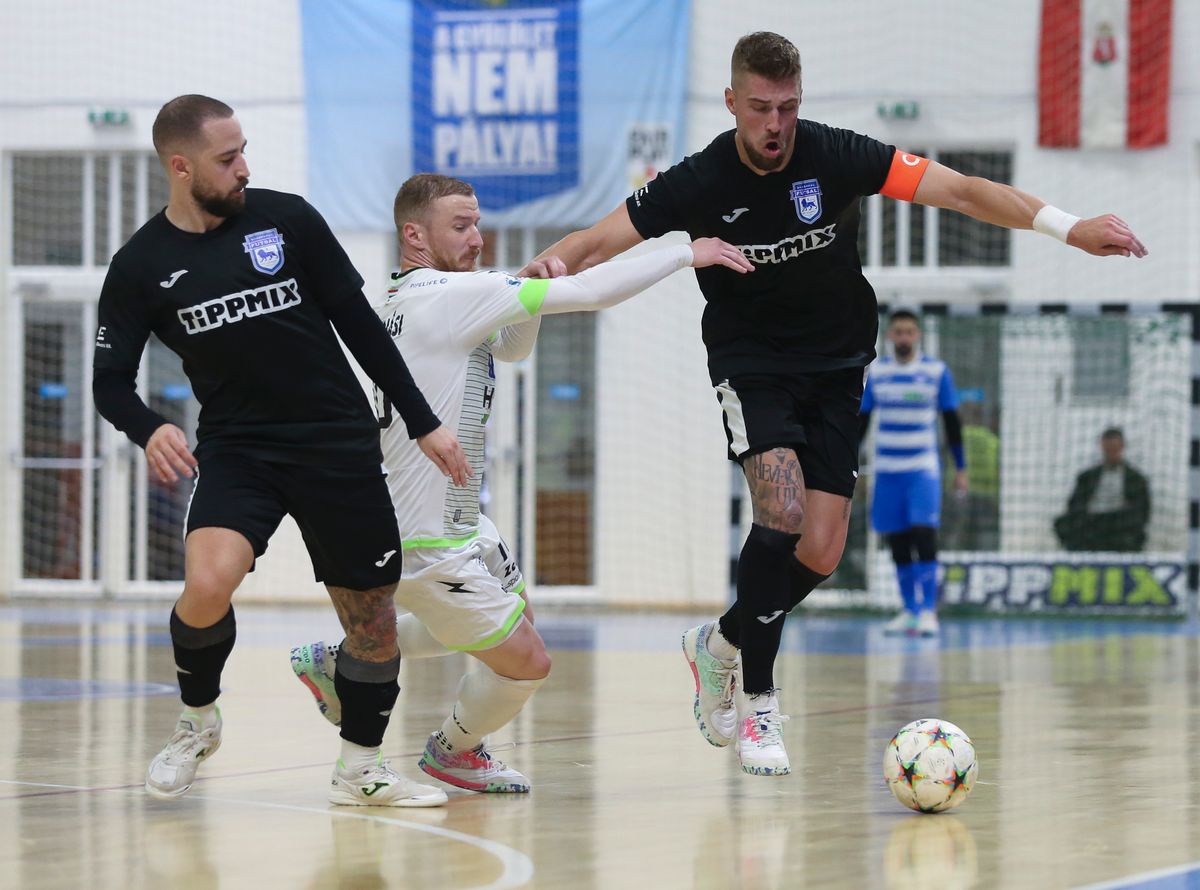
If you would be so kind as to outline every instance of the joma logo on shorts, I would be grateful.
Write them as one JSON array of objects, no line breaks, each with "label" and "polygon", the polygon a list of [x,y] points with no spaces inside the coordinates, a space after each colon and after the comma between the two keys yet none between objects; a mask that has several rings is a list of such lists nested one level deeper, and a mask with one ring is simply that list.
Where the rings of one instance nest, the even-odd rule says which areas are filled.
[{"label": "joma logo on shorts", "polygon": [[300,303],[301,298],[295,278],[283,282],[270,284],[256,289],[242,291],[217,298],[177,311],[177,316],[189,335],[201,333],[248,318],[290,308]]}]

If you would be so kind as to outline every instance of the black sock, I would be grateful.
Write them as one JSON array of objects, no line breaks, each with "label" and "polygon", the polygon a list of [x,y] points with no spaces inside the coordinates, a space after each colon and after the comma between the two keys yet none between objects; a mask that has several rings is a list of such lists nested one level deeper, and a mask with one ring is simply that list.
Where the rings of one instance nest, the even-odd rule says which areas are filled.
[{"label": "black sock", "polygon": [[[816,572],[794,559],[790,562],[789,577],[790,588],[789,599],[789,613],[804,600],[813,589],[829,577]],[[736,601],[719,620],[718,627],[723,637],[734,646],[740,648],[741,627],[738,607]]]},{"label": "black sock", "polygon": [[779,647],[786,614],[790,607],[790,563],[794,562],[794,547],[801,536],[754,524],[741,552],[737,576],[740,645],[742,661],[743,689],[749,696],[773,690],[773,666]]},{"label": "black sock", "polygon": [[341,738],[358,745],[372,748],[380,746],[400,689],[397,681],[400,662],[399,652],[391,661],[381,663],[369,662],[354,657],[347,651],[344,641],[339,651],[335,675],[335,689],[342,706]]},{"label": "black sock", "polygon": [[790,568],[790,611],[800,604],[814,588],[831,576],[818,573],[798,560],[793,559]]},{"label": "black sock", "polygon": [[722,636],[735,647],[740,648],[740,628],[739,609],[736,600],[719,620],[718,628]]},{"label": "black sock", "polygon": [[234,611],[231,605],[224,617],[209,627],[197,628],[184,624],[173,607],[169,623],[181,696],[184,704],[193,707],[203,707],[215,701],[220,692],[220,677],[226,661],[234,646],[236,635],[236,625]]}]

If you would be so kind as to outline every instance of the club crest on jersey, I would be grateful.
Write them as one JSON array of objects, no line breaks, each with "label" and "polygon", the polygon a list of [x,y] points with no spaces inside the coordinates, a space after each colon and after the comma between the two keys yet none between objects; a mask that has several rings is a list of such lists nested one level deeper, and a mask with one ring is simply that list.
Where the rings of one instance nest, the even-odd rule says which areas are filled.
[{"label": "club crest on jersey", "polygon": [[806,223],[812,223],[820,217],[822,212],[821,191],[818,180],[814,179],[793,182],[790,193],[799,219]]},{"label": "club crest on jersey", "polygon": [[252,264],[255,269],[266,274],[273,274],[281,268],[284,262],[283,237],[273,228],[268,230],[252,233],[245,236],[244,243],[244,251],[250,255]]}]

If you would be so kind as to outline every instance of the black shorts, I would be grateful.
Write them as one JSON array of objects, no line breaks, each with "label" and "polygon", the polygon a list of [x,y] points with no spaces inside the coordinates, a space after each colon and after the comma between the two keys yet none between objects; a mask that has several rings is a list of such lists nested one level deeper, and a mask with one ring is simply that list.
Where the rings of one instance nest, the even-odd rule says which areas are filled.
[{"label": "black shorts", "polygon": [[723,381],[715,387],[722,409],[730,459],[740,463],[747,457],[779,447],[794,448],[804,476],[805,487],[847,497],[852,497],[858,474],[859,415],[864,383],[864,368],[852,368],[803,374],[775,375],[748,375]]},{"label": "black shorts", "polygon": [[239,452],[206,453],[201,459],[187,515],[186,533],[205,527],[221,527],[239,532],[251,543],[256,558],[264,555],[269,540],[286,514],[290,514],[299,526],[318,582],[354,590],[366,590],[398,582],[401,574],[402,550],[396,517],[383,471],[378,464],[369,464],[360,469],[334,468],[275,463]]}]

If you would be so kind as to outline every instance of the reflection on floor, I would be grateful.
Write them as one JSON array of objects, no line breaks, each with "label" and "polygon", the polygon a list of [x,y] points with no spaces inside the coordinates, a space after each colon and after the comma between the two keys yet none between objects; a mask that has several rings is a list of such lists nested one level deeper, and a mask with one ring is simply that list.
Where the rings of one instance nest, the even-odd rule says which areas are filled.
[{"label": "reflection on floor", "polygon": [[[731,750],[712,749],[695,730],[691,715],[691,676],[679,652],[679,635],[701,616],[538,610],[538,625],[554,656],[554,674],[518,721],[494,741],[517,745],[502,755],[535,781],[532,795],[505,799],[452,791],[449,805],[435,810],[331,809],[324,795],[338,740],[290,673],[288,651],[293,644],[337,633],[331,609],[238,607],[239,639],[223,682],[224,743],[187,797],[171,804],[151,800],[140,790],[144,767],[168,735],[178,708],[164,607],[12,605],[0,609],[0,819],[1,888],[236,888],[695,887],[1150,887],[1196,887],[1200,844],[1200,692],[1200,629],[1193,623],[981,619],[945,620],[940,640],[885,638],[878,619],[798,614],[789,618],[777,674],[794,774],[781,780],[743,775]],[[898,806],[881,782],[880,764],[885,743],[898,726],[923,715],[944,717],[970,732],[981,758],[980,780],[968,802],[950,814],[922,817]],[[467,658],[459,655],[403,665],[401,697],[384,748],[410,776],[426,735],[442,721]]]}]

